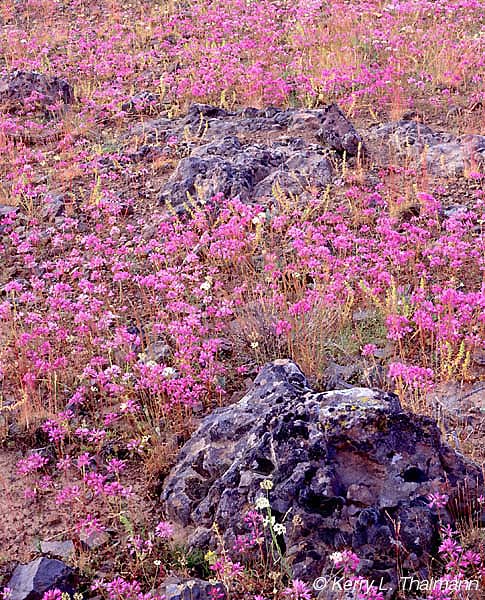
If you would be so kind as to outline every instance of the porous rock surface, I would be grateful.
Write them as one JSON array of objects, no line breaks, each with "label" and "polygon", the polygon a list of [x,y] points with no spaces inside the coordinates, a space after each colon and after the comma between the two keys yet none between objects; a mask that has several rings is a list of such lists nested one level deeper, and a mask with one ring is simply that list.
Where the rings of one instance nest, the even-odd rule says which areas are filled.
[{"label": "porous rock surface", "polygon": [[317,137],[326,144],[341,154],[345,153],[349,156],[356,156],[360,154],[364,154],[366,150],[362,136],[357,131],[350,121],[346,117],[342,111],[337,105],[333,103],[325,107],[322,111],[321,119],[322,125],[317,133]]},{"label": "porous rock surface", "polygon": [[[381,578],[389,584],[389,598],[397,586],[396,547],[401,544],[399,552],[403,570],[415,572],[427,568],[430,554],[436,551],[438,528],[436,511],[430,505],[426,495],[444,490],[452,497],[465,482],[472,489],[483,485],[479,469],[443,443],[436,423],[429,418],[403,412],[397,397],[392,394],[361,388],[318,393],[310,389],[302,371],[292,361],[278,360],[263,367],[249,392],[237,404],[216,410],[206,418],[181,451],[177,463],[164,483],[161,499],[169,518],[187,530],[190,546],[198,548],[216,547],[217,541],[211,528],[216,522],[227,548],[231,548],[236,535],[246,533],[243,517],[263,493],[259,484],[265,479],[272,479],[273,487],[269,494],[272,513],[279,521],[287,513],[286,528],[281,544],[295,576],[311,581],[329,567],[329,553],[351,547],[364,562],[364,575]],[[452,522],[451,514],[445,509],[441,516]]]},{"label": "porous rock surface", "polygon": [[[182,131],[192,136],[200,137],[202,144],[189,146],[189,155],[182,159],[164,187],[160,197],[161,204],[171,204],[177,212],[183,212],[188,202],[206,203],[219,193],[228,198],[238,196],[241,200],[254,202],[271,197],[277,185],[286,193],[307,196],[313,191],[320,191],[328,185],[332,178],[337,153],[344,150],[350,155],[357,153],[355,139],[360,138],[351,124],[337,107],[333,119],[340,127],[341,134],[328,135],[326,110],[280,110],[272,107],[265,110],[247,109],[239,113],[231,113],[206,105],[193,105],[178,128],[172,120],[164,125],[172,128],[165,133],[180,137]],[[327,141],[322,145],[322,138]]]},{"label": "porous rock surface", "polygon": [[14,112],[24,107],[24,102],[34,98],[36,106],[46,109],[58,104],[71,104],[74,100],[74,94],[71,85],[65,80],[59,77],[49,77],[43,74],[32,71],[14,70],[5,77],[0,80],[0,103],[2,107]]}]

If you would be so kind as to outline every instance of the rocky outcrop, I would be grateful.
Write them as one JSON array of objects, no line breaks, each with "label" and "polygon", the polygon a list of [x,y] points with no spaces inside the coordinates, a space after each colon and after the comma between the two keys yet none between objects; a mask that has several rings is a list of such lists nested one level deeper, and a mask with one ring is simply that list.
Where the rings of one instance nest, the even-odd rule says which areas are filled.
[{"label": "rocky outcrop", "polygon": [[9,596],[9,600],[40,600],[48,590],[56,589],[73,594],[75,587],[75,574],[73,570],[63,562],[59,560],[41,557],[27,564],[17,566],[7,586],[11,592]]},{"label": "rocky outcrop", "polygon": [[243,201],[264,201],[272,197],[278,189],[305,199],[325,188],[339,170],[341,161],[370,156],[378,163],[388,164],[393,154],[417,167],[425,167],[429,173],[438,176],[459,176],[485,167],[485,136],[476,135],[454,136],[449,133],[436,132],[428,126],[413,120],[403,120],[372,127],[360,134],[336,104],[313,110],[295,109],[282,110],[272,107],[261,109],[247,108],[234,114],[212,106],[195,104],[182,120],[161,119],[152,123],[153,131],[145,136],[150,141],[150,134],[157,140],[161,134],[181,140],[181,148],[185,154],[163,188],[159,201],[172,205],[178,213],[186,212],[187,203],[206,203],[219,193],[227,197],[239,196]]},{"label": "rocky outcrop", "polygon": [[[485,135],[456,135],[436,131],[429,126],[409,118],[373,126],[359,132],[336,104],[316,109],[279,109],[271,106],[264,109],[248,108],[234,112],[203,104],[193,104],[185,116],[177,119],[156,118],[135,126],[131,135],[144,139],[145,145],[127,157],[128,161],[152,160],[161,153],[181,159],[161,190],[160,202],[171,206],[179,213],[187,212],[187,205],[209,202],[215,195],[236,196],[247,202],[264,202],[275,196],[279,190],[288,195],[297,195],[304,201],[338,180],[345,161],[351,164],[363,158],[383,166],[395,163],[397,159],[414,168],[424,168],[433,176],[460,177],[474,171],[483,171],[485,164]],[[126,110],[132,110],[134,103],[125,105]],[[161,148],[160,141],[168,144]]]},{"label": "rocky outcrop", "polygon": [[205,204],[219,194],[226,198],[239,197],[242,201],[255,202],[271,197],[277,185],[287,194],[305,194],[312,187],[321,190],[330,182],[333,171],[331,162],[325,155],[324,149],[315,144],[308,145],[301,140],[295,139],[278,140],[271,145],[259,144],[243,144],[238,137],[230,135],[198,147],[186,158],[182,159],[165,186],[160,198],[161,203],[171,205],[179,212],[183,212],[190,203]]},{"label": "rocky outcrop", "polygon": [[[309,198],[328,186],[344,153],[347,160],[363,153],[364,147],[362,138],[341,110],[335,105],[313,110],[295,109],[281,110],[274,107],[264,109],[248,108],[234,113],[205,104],[194,104],[182,119],[156,119],[132,133],[142,134],[147,143],[144,149],[145,156],[150,153],[151,144],[155,144],[161,139],[176,140],[177,152],[182,159],[162,189],[160,203],[172,206],[178,213],[187,212],[188,204],[205,204],[219,194],[228,197],[239,196],[241,200],[255,202],[269,200],[279,189],[288,195],[298,195],[301,199]],[[167,145],[166,152],[172,154],[174,148]],[[131,160],[139,160],[138,156],[132,155]]]},{"label": "rocky outcrop", "polygon": [[[291,361],[279,360],[264,367],[248,393],[235,405],[219,409],[207,417],[181,451],[176,465],[164,483],[161,499],[166,512],[175,523],[188,529],[190,546],[200,548],[217,545],[211,526],[216,522],[227,548],[231,548],[236,535],[244,533],[244,516],[262,493],[260,482],[270,478],[274,486],[268,494],[272,513],[280,523],[286,514],[286,531],[281,538],[281,545],[295,576],[311,581],[325,570],[330,552],[351,547],[363,561],[365,575],[382,578],[388,582],[391,596],[397,584],[396,548],[399,543],[401,566],[406,571],[428,568],[429,557],[436,549],[438,529],[436,513],[426,496],[439,491],[454,497],[465,482],[470,491],[482,485],[480,469],[442,443],[439,430],[433,419],[404,412],[395,395],[363,388],[318,393],[310,389],[303,373]],[[451,513],[444,509],[442,516],[452,522]]]},{"label": "rocky outcrop", "polygon": [[413,120],[401,120],[399,121],[385,124],[371,129],[369,133],[370,137],[384,143],[392,148],[400,156],[409,158],[415,165],[419,165],[425,168],[434,175],[449,176],[462,175],[467,172],[480,171],[485,167],[485,136],[475,135],[454,136],[445,132],[436,132],[428,126]]},{"label": "rocky outcrop", "polygon": [[7,76],[0,80],[0,105],[5,109],[14,112],[25,108],[26,104],[29,104],[29,109],[36,107],[49,111],[55,106],[62,104],[71,104],[74,100],[74,96],[73,89],[67,81],[58,77],[48,77],[40,73],[20,70],[14,70]]}]

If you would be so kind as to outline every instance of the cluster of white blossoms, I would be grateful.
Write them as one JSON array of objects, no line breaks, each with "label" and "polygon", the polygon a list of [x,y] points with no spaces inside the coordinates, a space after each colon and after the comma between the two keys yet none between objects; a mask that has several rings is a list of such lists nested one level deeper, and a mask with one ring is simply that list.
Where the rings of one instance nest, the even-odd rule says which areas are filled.
[{"label": "cluster of white blossoms", "polygon": [[200,289],[204,291],[209,291],[211,288],[213,284],[213,279],[209,274],[207,277],[206,275],[204,282],[200,285]]},{"label": "cluster of white blossoms", "polygon": [[169,379],[174,378],[177,374],[177,372],[175,368],[171,367],[164,367],[162,371],[162,376],[165,378]]},{"label": "cluster of white blossoms", "polygon": [[275,535],[282,535],[286,533],[286,526],[280,523],[276,523],[276,521],[275,517],[271,515],[272,516],[266,516],[263,520],[263,525],[265,528],[267,527],[271,528]]},{"label": "cluster of white blossoms", "polygon": [[329,557],[331,561],[335,564],[342,562],[344,558],[344,555],[340,552],[336,551],[338,552],[331,553]]},{"label": "cluster of white blossoms", "polygon": [[[263,525],[265,528],[270,527],[275,535],[282,535],[286,533],[286,529],[285,525],[276,522],[275,516],[268,514],[263,520]],[[256,509],[261,510],[270,510],[271,508],[269,500],[266,496],[260,496],[255,500],[255,505]],[[269,491],[273,488],[273,483],[270,479],[266,479],[260,482],[260,487],[262,490]]]},{"label": "cluster of white blossoms", "polygon": [[256,499],[255,505],[256,509],[260,510],[264,510],[270,508],[270,504],[268,499],[264,496],[261,496]]}]

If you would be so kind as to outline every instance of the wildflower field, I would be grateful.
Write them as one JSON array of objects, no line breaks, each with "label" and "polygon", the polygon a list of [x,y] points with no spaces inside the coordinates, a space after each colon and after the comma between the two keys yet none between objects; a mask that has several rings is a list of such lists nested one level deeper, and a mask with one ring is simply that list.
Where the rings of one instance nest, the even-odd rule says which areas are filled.
[{"label": "wildflower field", "polygon": [[[329,389],[328,373],[336,367],[350,373],[345,383],[395,392],[405,409],[436,419],[446,443],[481,466],[484,460],[485,316],[484,258],[485,170],[478,161],[456,176],[440,176],[396,153],[382,160],[342,157],[331,184],[303,199],[276,185],[271,203],[219,196],[182,214],[158,200],[164,184],[187,152],[191,134],[148,140],[146,132],[156,118],[181,119],[194,103],[209,104],[234,113],[248,107],[313,110],[336,102],[358,130],[399,120],[405,115],[454,136],[485,135],[485,0],[402,1],[296,0],[0,0],[0,80],[15,71],[38,73],[68,81],[74,97],[45,106],[35,92],[15,105],[0,102],[0,591],[16,561],[25,563],[36,554],[40,540],[74,540],[70,564],[78,569],[82,597],[130,600],[162,597],[157,588],[172,573],[222,581],[231,598],[256,600],[317,598],[311,583],[291,576],[271,509],[271,481],[263,484],[259,501],[246,515],[247,535],[232,548],[207,548],[207,553],[192,551],[159,506],[160,488],[182,447],[207,413],[240,399],[263,363],[289,357],[299,365],[317,390]],[[476,521],[443,530],[434,576],[485,579],[485,536]],[[437,600],[482,598],[479,592],[437,590],[400,596]],[[348,549],[333,555],[334,569],[358,580],[357,557]],[[439,515],[447,500],[438,494],[429,499]],[[359,598],[385,598],[379,590],[366,587]],[[61,599],[61,590],[45,593],[44,600]],[[151,158],[142,158],[148,144]]]}]

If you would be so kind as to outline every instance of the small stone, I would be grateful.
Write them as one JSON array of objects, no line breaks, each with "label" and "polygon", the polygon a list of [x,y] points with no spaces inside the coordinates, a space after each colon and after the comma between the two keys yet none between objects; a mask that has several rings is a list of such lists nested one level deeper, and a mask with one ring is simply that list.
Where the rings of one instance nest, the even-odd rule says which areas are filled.
[{"label": "small stone", "polygon": [[357,310],[353,312],[352,316],[353,322],[362,322],[374,320],[378,317],[378,312],[372,309],[368,309],[364,310]]},{"label": "small stone", "polygon": [[41,215],[44,220],[52,220],[63,215],[65,211],[65,201],[63,195],[57,195],[55,196],[46,196],[44,203],[41,209]]},{"label": "small stone", "polygon": [[482,367],[485,367],[485,352],[484,352],[477,350],[472,355],[472,361],[476,364]]},{"label": "small stone", "polygon": [[160,96],[149,91],[145,90],[134,95],[127,101],[122,104],[122,110],[131,114],[151,114],[156,113],[159,108],[160,100]]},{"label": "small stone", "polygon": [[158,591],[165,596],[165,600],[211,600],[215,597],[225,600],[227,597],[224,587],[221,583],[212,583],[208,581],[193,578],[191,579],[183,579],[176,577],[171,577],[166,579]]},{"label": "small stone", "polygon": [[201,118],[222,118],[228,115],[226,111],[217,107],[207,104],[193,103],[189,108],[187,116],[185,120],[190,123],[195,122],[200,122]]},{"label": "small stone", "polygon": [[95,531],[88,534],[83,532],[80,535],[80,540],[87,549],[92,550],[99,548],[105,545],[110,541],[110,537],[108,533],[104,532],[99,532]]},{"label": "small stone", "polygon": [[74,554],[75,550],[72,540],[58,541],[48,541],[42,540],[40,543],[40,549],[42,553],[58,558],[65,560],[71,559]]}]

